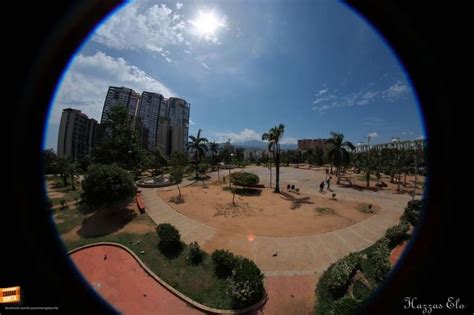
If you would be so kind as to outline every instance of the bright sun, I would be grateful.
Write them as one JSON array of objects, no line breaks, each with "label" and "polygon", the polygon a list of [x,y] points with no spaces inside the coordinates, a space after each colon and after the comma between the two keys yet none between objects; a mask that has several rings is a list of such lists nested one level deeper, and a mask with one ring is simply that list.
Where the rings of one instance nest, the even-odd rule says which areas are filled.
[{"label": "bright sun", "polygon": [[202,13],[204,12],[200,11],[199,16],[195,20],[191,21],[191,24],[193,24],[201,36],[202,35],[214,35],[214,33],[219,27],[223,27],[224,23],[217,18],[214,14],[214,11]]}]

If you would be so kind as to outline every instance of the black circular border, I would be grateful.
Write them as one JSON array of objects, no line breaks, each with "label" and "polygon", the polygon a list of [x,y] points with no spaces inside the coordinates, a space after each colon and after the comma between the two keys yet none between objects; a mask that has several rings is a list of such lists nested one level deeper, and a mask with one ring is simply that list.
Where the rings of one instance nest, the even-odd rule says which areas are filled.
[{"label": "black circular border", "polygon": [[[6,267],[0,271],[0,287],[21,285],[23,305],[42,305],[59,306],[68,313],[106,313],[114,311],[99,298],[74,270],[66,256],[61,242],[41,206],[44,202],[44,188],[41,161],[44,122],[47,117],[49,104],[63,70],[84,39],[105,16],[119,5],[119,1],[81,1],[65,3],[59,1],[45,10],[43,3],[28,4],[28,13],[20,2],[16,7],[29,22],[29,29],[16,32],[9,48],[13,52],[11,62],[14,86],[11,91],[10,114],[8,121],[8,149],[9,163],[8,174],[11,192],[7,197],[11,206],[5,209],[3,224],[15,229],[11,231],[2,228],[2,236],[5,241]],[[445,303],[447,296],[461,297],[467,303],[467,293],[460,285],[463,266],[461,261],[451,262],[460,258],[462,233],[456,229],[461,215],[452,202],[454,195],[454,182],[453,175],[437,172],[445,165],[455,165],[455,157],[446,149],[452,147],[454,135],[454,108],[450,106],[455,88],[448,80],[452,75],[443,40],[450,35],[451,29],[439,24],[451,12],[441,5],[390,1],[350,1],[349,5],[370,21],[391,45],[409,74],[421,104],[428,133],[429,181],[429,195],[423,224],[416,232],[416,239],[387,283],[364,312],[376,314],[399,313],[404,309],[403,297],[414,296],[426,303]]]}]

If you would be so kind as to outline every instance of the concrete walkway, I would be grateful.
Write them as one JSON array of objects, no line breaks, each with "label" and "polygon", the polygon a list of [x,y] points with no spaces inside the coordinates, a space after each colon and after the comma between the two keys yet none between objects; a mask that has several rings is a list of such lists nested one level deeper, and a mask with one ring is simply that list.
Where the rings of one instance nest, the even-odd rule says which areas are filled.
[{"label": "concrete walkway", "polygon": [[[398,195],[382,192],[360,191],[335,187],[337,191],[337,198],[376,203],[381,206],[381,210],[367,219],[347,227],[326,233],[299,237],[266,237],[257,235],[250,242],[245,234],[235,234],[220,245],[226,249],[254,260],[266,276],[295,275],[307,275],[322,272],[334,262],[352,252],[361,250],[371,245],[385,234],[386,229],[397,224],[406,204],[411,198],[407,195]],[[214,242],[219,241],[219,231],[212,227],[196,221],[177,212],[158,197],[155,189],[142,189],[142,198],[149,216],[158,224],[169,223],[175,226],[180,232],[183,241],[187,243],[195,241],[203,248],[207,242]],[[309,194],[318,194],[317,190],[303,187],[302,193]]]}]

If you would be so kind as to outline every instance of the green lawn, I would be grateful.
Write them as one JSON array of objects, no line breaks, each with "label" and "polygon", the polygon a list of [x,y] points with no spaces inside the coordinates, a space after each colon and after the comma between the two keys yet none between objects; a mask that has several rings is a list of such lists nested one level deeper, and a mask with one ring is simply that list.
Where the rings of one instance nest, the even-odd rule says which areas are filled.
[{"label": "green lawn", "polygon": [[[144,234],[139,234],[123,233],[88,239],[81,239],[77,241],[64,241],[67,251],[90,243],[103,242],[114,242],[122,244],[126,246],[139,256],[144,263],[156,274],[162,279],[179,291],[194,300],[200,303],[211,307],[223,309],[231,309],[231,302],[230,297],[226,294],[227,288],[227,281],[216,278],[214,274],[214,265],[210,256],[205,255],[201,264],[197,266],[190,265],[186,259],[189,252],[189,247],[184,245],[183,250],[177,258],[171,259],[167,258],[159,251],[158,246],[159,239],[156,233],[152,232]],[[141,250],[146,253],[140,254]],[[136,244],[137,240],[141,243]]]}]

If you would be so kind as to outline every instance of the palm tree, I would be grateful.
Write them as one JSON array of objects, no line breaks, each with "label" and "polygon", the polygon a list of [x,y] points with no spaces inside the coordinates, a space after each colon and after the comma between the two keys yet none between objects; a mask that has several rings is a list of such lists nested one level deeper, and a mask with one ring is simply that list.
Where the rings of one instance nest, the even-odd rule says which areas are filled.
[{"label": "palm tree", "polygon": [[201,129],[199,129],[199,130],[196,137],[192,136],[189,136],[190,140],[187,144],[187,148],[188,152],[193,150],[194,154],[194,158],[196,165],[196,180],[198,179],[199,175],[199,170],[198,166],[201,158],[208,150],[208,149],[207,145],[208,141],[206,138],[202,138],[200,137]]},{"label": "palm tree", "polygon": [[218,178],[218,180],[220,180],[219,169],[219,163],[217,163],[218,151],[219,145],[214,141],[209,143],[209,149],[211,153],[211,161],[213,165],[213,166],[217,166]]},{"label": "palm tree", "polygon": [[279,178],[280,156],[280,146],[279,142],[283,136],[285,126],[282,124],[278,124],[280,125],[274,127],[270,129],[268,133],[264,133],[262,136],[262,140],[266,140],[269,142],[268,147],[269,151],[273,153],[275,163],[276,171],[276,184],[274,192],[276,193],[280,193],[279,186]]},{"label": "palm tree", "polygon": [[347,149],[354,150],[355,146],[349,141],[343,142],[345,136],[341,133],[331,132],[332,138],[326,140],[326,142],[329,146],[328,156],[332,161],[332,162],[336,168],[337,184],[341,183],[340,182],[340,168],[343,164],[347,164],[350,160],[350,155]]}]

